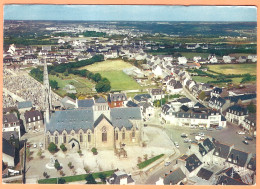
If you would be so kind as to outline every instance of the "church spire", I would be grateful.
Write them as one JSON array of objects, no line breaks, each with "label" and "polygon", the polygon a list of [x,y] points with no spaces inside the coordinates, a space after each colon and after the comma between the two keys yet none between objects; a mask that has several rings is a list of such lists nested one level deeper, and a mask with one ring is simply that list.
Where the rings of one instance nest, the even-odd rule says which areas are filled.
[{"label": "church spire", "polygon": [[43,77],[44,93],[44,103],[45,115],[45,119],[46,123],[48,123],[50,118],[50,112],[52,108],[51,99],[51,89],[49,84],[48,71],[47,67],[46,58],[44,60],[44,73]]}]

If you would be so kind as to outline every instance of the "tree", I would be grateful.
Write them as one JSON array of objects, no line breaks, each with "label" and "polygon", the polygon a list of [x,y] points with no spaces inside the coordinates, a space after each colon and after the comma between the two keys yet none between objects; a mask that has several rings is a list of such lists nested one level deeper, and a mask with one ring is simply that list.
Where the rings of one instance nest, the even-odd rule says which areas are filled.
[{"label": "tree", "polygon": [[98,153],[96,148],[93,147],[91,150],[94,155],[98,155],[96,154]]},{"label": "tree", "polygon": [[88,174],[85,179],[86,179],[87,183],[85,184],[97,184],[97,183],[94,178],[92,174]]},{"label": "tree", "polygon": [[75,94],[71,93],[67,93],[66,95],[71,98],[75,100],[77,98]]},{"label": "tree", "polygon": [[204,100],[206,96],[205,92],[203,91],[199,94],[198,98],[201,100]]},{"label": "tree", "polygon": [[63,152],[67,151],[67,150],[66,146],[62,143],[60,146],[60,148]]},{"label": "tree", "polygon": [[253,102],[249,102],[251,103],[247,106],[247,108],[250,114],[251,113],[256,113],[256,104],[255,106]]},{"label": "tree", "polygon": [[58,89],[58,82],[55,80],[50,80],[49,82],[52,89],[56,89],[54,90]]},{"label": "tree", "polygon": [[57,145],[52,142],[51,142],[48,147],[49,152],[53,153],[57,152]]},{"label": "tree", "polygon": [[100,73],[96,73],[95,75],[94,73],[93,79],[95,82],[99,82],[100,81],[102,77],[101,77]]},{"label": "tree", "polygon": [[64,178],[59,178],[58,180],[58,184],[65,184],[66,182]]},{"label": "tree", "polygon": [[56,158],[54,165],[55,169],[57,170],[61,169],[60,163],[59,163],[57,159]]},{"label": "tree", "polygon": [[73,162],[69,162],[68,165],[68,166],[71,170],[73,168],[72,163]]},{"label": "tree", "polygon": [[95,87],[96,91],[99,93],[103,92],[107,92],[110,91],[111,87],[110,82],[105,78],[104,78],[98,82]]},{"label": "tree", "polygon": [[101,178],[102,183],[105,183],[106,182],[106,178],[105,174],[101,173],[99,175],[100,180]]}]

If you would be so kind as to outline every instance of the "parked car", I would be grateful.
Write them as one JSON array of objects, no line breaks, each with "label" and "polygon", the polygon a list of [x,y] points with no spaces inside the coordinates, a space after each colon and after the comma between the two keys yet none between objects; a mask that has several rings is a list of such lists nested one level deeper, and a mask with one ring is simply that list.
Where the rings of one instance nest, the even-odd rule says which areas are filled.
[{"label": "parked car", "polygon": [[43,145],[40,141],[39,146],[39,147],[43,147]]},{"label": "parked car", "polygon": [[188,135],[186,133],[182,133],[181,136],[181,137],[186,138]]},{"label": "parked car", "polygon": [[252,141],[253,139],[253,138],[246,136],[244,138],[249,141]]},{"label": "parked car", "polygon": [[243,143],[247,145],[249,144],[247,140],[244,140]]},{"label": "parked car", "polygon": [[179,148],[179,146],[178,142],[175,142],[174,144],[176,148]]},{"label": "parked car", "polygon": [[188,137],[187,139],[186,137],[184,140],[184,143],[188,143],[189,141]]},{"label": "parked car", "polygon": [[33,146],[35,149],[37,146],[37,144],[35,142]]},{"label": "parked car", "polygon": [[237,134],[242,135],[246,134],[245,133],[244,131],[238,131]]},{"label": "parked car", "polygon": [[213,131],[213,128],[207,128],[208,131]]},{"label": "parked car", "polygon": [[166,161],[164,165],[164,166],[168,166],[172,163],[170,161]]},{"label": "parked car", "polygon": [[204,137],[205,135],[205,134],[201,132],[199,133],[198,134],[198,135]]}]

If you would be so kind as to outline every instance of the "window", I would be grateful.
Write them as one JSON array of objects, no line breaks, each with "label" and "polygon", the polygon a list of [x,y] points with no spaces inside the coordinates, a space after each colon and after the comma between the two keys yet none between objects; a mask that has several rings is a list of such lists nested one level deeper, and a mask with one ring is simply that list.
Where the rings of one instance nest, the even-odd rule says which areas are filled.
[{"label": "window", "polygon": [[35,117],[33,117],[33,121],[35,121]]},{"label": "window", "polygon": [[64,132],[63,137],[63,143],[66,143],[66,134]]},{"label": "window", "polygon": [[83,142],[83,136],[81,132],[80,135],[80,142]]},{"label": "window", "polygon": [[122,136],[123,141],[125,138],[125,131],[123,129]]},{"label": "window", "polygon": [[115,134],[115,140],[118,140],[118,131],[116,131]]},{"label": "window", "polygon": [[31,120],[32,119],[28,118],[28,122],[31,122]]},{"label": "window", "polygon": [[107,140],[107,133],[105,125],[102,129],[102,142],[106,142]]},{"label": "window", "polygon": [[92,134],[88,133],[88,142],[91,142],[91,135]]},{"label": "window", "polygon": [[38,116],[38,120],[40,120],[40,116]]},{"label": "window", "polygon": [[133,129],[132,134],[132,138],[135,138],[135,131]]},{"label": "window", "polygon": [[47,139],[47,143],[49,146],[50,142],[50,136],[48,134]]},{"label": "window", "polygon": [[56,133],[55,138],[55,143],[57,146],[58,142],[58,135]]}]

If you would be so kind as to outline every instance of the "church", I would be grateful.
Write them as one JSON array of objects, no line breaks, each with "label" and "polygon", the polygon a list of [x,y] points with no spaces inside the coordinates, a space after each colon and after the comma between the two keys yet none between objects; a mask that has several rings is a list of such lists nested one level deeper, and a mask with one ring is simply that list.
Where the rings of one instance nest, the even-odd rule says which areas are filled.
[{"label": "church", "polygon": [[46,149],[51,142],[55,143],[58,147],[63,144],[69,149],[73,149],[77,150],[82,149],[90,149],[94,147],[98,149],[110,149],[119,148],[120,144],[131,145],[139,145],[141,141],[142,118],[140,108],[138,107],[134,107],[110,108],[107,102],[104,98],[101,97],[97,99],[88,101],[93,101],[92,105],[69,110],[56,111],[51,117],[49,122],[46,125],[46,134],[45,132]]}]

